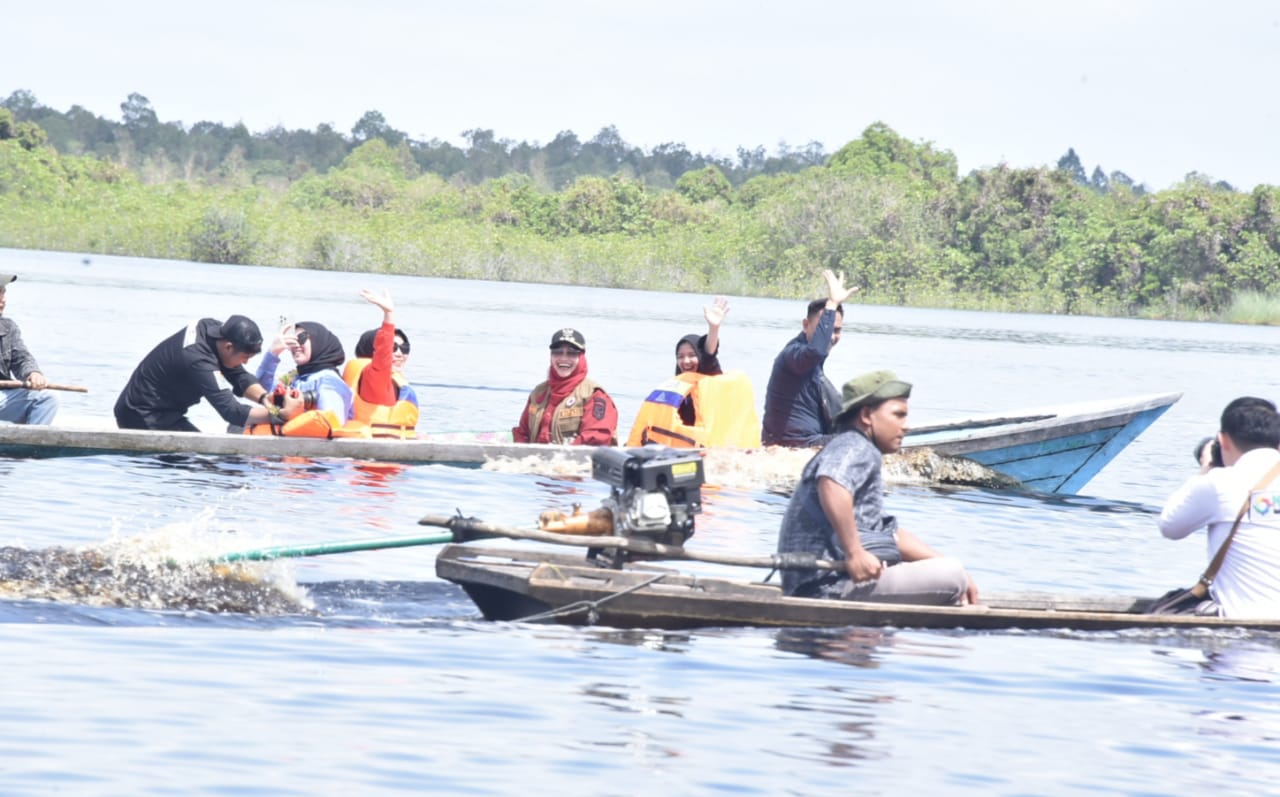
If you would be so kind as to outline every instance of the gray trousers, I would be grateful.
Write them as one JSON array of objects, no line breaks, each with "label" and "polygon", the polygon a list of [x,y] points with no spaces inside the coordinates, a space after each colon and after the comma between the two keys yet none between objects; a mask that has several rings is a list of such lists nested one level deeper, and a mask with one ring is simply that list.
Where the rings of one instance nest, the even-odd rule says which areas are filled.
[{"label": "gray trousers", "polygon": [[938,557],[910,562],[902,562],[886,568],[879,579],[849,584],[840,596],[843,600],[930,605],[959,605],[967,590],[968,580],[963,566],[958,560],[948,557]]}]

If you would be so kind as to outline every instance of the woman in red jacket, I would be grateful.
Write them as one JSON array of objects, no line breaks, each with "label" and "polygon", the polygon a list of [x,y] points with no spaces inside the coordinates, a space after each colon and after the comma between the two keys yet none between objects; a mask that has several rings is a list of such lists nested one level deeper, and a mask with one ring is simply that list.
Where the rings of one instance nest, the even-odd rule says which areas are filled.
[{"label": "woman in red jacket", "polygon": [[518,424],[511,432],[516,443],[546,443],[584,445],[616,445],[617,410],[612,400],[602,387],[589,378],[584,336],[575,329],[565,328],[556,332],[551,339],[548,379],[534,388],[531,392]]}]

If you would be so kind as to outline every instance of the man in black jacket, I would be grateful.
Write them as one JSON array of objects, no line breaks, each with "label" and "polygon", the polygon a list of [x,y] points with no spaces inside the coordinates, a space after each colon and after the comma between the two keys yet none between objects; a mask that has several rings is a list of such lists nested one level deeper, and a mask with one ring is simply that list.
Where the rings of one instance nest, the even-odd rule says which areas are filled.
[{"label": "man in black jacket", "polygon": [[[275,406],[270,393],[242,366],[261,351],[263,339],[258,327],[252,320],[240,315],[231,315],[224,323],[210,317],[194,321],[156,346],[139,364],[115,404],[115,417],[120,428],[189,432],[200,432],[186,417],[186,412],[204,397],[233,428],[256,423],[280,422],[302,412],[302,397],[284,395],[282,408]],[[236,400],[238,395],[259,405],[251,407]]]},{"label": "man in black jacket", "polygon": [[46,390],[47,381],[30,352],[26,348],[17,324],[10,319],[2,317],[6,304],[6,290],[8,285],[17,279],[16,275],[0,274],[0,379],[21,381],[25,387],[0,390],[0,420],[20,424],[47,425],[52,422],[58,407],[56,397]]},{"label": "man in black jacket", "polygon": [[766,392],[762,432],[762,444],[795,447],[820,447],[834,435],[833,417],[840,412],[840,393],[824,374],[823,366],[831,349],[838,343],[843,326],[843,302],[859,289],[844,286],[843,275],[827,270],[823,273],[829,296],[810,303],[799,335],[788,343],[775,359]]}]

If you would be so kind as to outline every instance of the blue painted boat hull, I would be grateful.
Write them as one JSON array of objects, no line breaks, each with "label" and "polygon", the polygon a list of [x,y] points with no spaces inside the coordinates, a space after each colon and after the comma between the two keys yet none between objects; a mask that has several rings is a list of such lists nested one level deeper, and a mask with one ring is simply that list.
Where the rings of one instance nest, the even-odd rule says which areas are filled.
[{"label": "blue painted boat hull", "polygon": [[1076,494],[1121,451],[1165,412],[1182,396],[1176,393],[1050,407],[1010,416],[992,416],[913,430],[906,439],[905,448],[927,447],[941,454],[964,457],[1015,479],[1040,492]]}]

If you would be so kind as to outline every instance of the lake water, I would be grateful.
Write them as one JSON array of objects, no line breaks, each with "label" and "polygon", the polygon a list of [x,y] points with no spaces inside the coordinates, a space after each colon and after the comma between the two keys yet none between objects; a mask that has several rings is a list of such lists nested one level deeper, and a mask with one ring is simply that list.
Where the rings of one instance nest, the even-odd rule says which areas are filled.
[{"label": "lake water", "polygon": [[[459,589],[435,578],[432,547],[320,557],[273,565],[263,577],[307,608],[282,613],[219,613],[110,604],[108,594],[52,602],[18,591],[0,602],[0,641],[7,659],[0,697],[0,795],[297,794],[1111,794],[1274,794],[1280,770],[1280,636],[1236,633],[976,633],[849,629],[629,631],[485,623]],[[893,485],[887,502],[906,526],[966,563],[983,589],[1154,594],[1192,581],[1205,560],[1203,534],[1177,544],[1160,538],[1151,513],[1193,469],[1192,445],[1214,429],[1222,405],[1240,394],[1280,397],[1280,328],[920,310],[849,305],[843,339],[826,366],[836,384],[862,371],[889,367],[913,383],[913,422],[1145,393],[1183,391],[1184,397],[1087,486],[1085,497],[1049,498],[949,487]],[[408,373],[419,389],[426,432],[509,428],[546,369],[549,335],[569,324],[587,336],[591,374],[612,393],[627,429],[647,390],[671,373],[675,340],[702,327],[703,296],[257,268],[0,249],[0,272],[18,273],[7,306],[51,381],[88,386],[88,394],[60,393],[63,416],[105,419],[137,359],[192,318],[247,313],[268,331],[280,316],[325,322],[349,345],[381,316],[356,296],[362,287],[389,288],[413,347]],[[3,499],[0,545],[26,549],[130,546],[196,554],[207,549],[415,534],[419,516],[460,510],[493,522],[526,525],[544,508],[598,504],[608,489],[575,476],[427,466],[107,456],[56,460],[0,459]],[[749,485],[708,491],[694,544],[709,552],[771,552],[786,497]],[[804,302],[732,298],[720,360],[750,375],[760,403],[773,354],[799,330]],[[204,407],[192,419],[212,431],[220,421]]]}]

